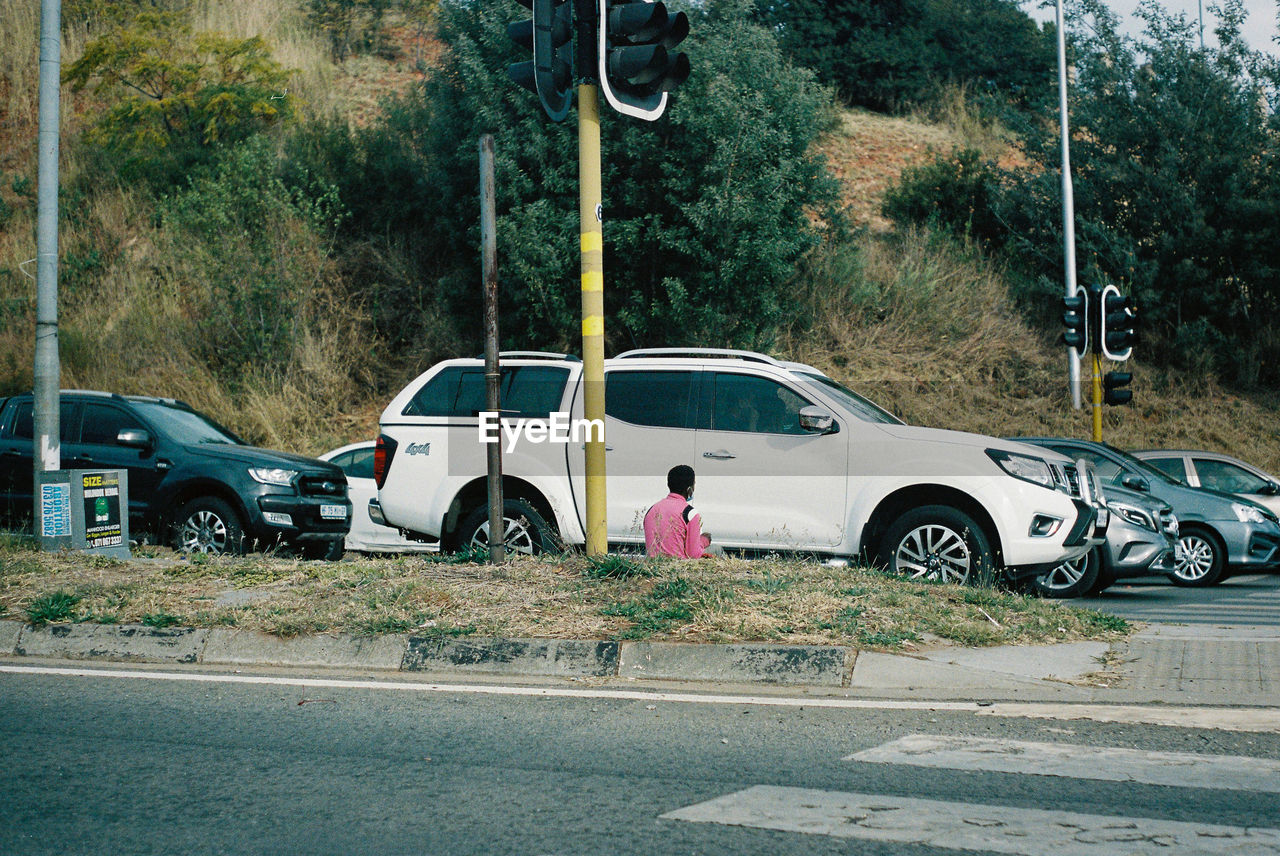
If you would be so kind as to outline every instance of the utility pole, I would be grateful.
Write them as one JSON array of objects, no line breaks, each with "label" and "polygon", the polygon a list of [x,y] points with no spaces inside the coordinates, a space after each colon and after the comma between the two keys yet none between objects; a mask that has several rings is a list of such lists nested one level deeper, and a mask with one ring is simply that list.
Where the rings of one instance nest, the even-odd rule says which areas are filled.
[{"label": "utility pole", "polygon": [[[1063,0],[1057,0],[1057,36],[1061,141],[1061,183],[1063,202],[1065,298],[1075,297],[1077,291],[1074,222],[1073,191],[1070,169],[1068,111],[1068,82],[1067,75]],[[1078,410],[1082,407],[1080,354],[1068,346],[1068,368],[1073,407]]]},{"label": "utility pole", "polygon": [[[492,135],[486,134],[480,138],[479,149],[481,188],[481,228],[484,295],[486,409],[491,412],[500,412],[500,382],[498,317],[495,191],[494,164],[494,141]],[[505,561],[505,521],[502,482],[501,443],[487,443],[487,464],[489,524],[489,562],[496,564]]]},{"label": "utility pole", "polygon": [[[604,345],[603,245],[600,134],[598,88],[593,84],[583,82],[578,87],[580,215],[581,281],[584,397],[584,418],[604,424],[605,416],[604,375],[603,371]],[[597,432],[588,431],[585,451],[586,507],[586,552],[588,556],[603,556],[607,551],[607,509],[605,441]]]},{"label": "utility pole", "polygon": [[42,473],[61,470],[59,408],[60,367],[58,344],[58,219],[60,111],[60,0],[42,0],[39,58],[37,243],[37,289],[34,361],[33,441],[34,449],[33,494],[33,533],[45,545],[41,504]]}]

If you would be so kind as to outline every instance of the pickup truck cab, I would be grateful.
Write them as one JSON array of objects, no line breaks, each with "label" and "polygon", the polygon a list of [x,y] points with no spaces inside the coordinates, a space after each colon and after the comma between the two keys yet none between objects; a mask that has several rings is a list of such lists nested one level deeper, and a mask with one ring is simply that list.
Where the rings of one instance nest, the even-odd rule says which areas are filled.
[{"label": "pickup truck cab", "polygon": [[[811,367],[745,351],[656,349],[627,352],[605,363],[608,541],[624,549],[643,546],[643,514],[666,493],[665,475],[673,465],[688,464],[696,468],[695,504],[719,547],[744,553],[782,551],[838,558],[868,557],[902,573],[956,583],[1003,568],[1012,578],[1039,575],[1102,542],[1108,512],[1095,503],[1096,482],[1089,468],[1059,454],[985,436],[911,426]],[[370,514],[390,525],[457,547],[487,542],[486,447],[479,435],[494,419],[484,416],[483,362],[475,358],[440,362],[412,382],[383,410],[375,471],[379,492]],[[522,353],[503,354],[501,438],[509,546],[532,551],[584,543],[584,445],[582,364],[571,356]],[[550,425],[550,431],[516,433],[521,421]]]},{"label": "pickup truck cab", "polygon": [[[147,531],[187,552],[236,553],[288,544],[310,558],[338,557],[352,518],[346,478],[337,466],[299,455],[253,447],[207,417],[178,400],[74,390],[59,393],[61,464],[64,469],[127,469],[131,532]],[[29,394],[0,400],[0,522],[12,528],[29,525],[33,509],[33,397]]]}]

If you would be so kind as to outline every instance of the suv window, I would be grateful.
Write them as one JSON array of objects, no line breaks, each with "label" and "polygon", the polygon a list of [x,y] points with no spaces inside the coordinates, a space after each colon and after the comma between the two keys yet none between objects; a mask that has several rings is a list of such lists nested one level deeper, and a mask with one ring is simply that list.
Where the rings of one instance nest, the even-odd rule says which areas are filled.
[{"label": "suv window", "polygon": [[[16,406],[13,418],[12,437],[16,439],[34,440],[33,407],[33,401],[20,401]],[[67,443],[74,434],[72,422],[75,414],[75,402],[69,401],[64,397],[60,397],[59,410],[59,426],[60,442]]]},{"label": "suv window", "polygon": [[1187,476],[1184,459],[1180,457],[1169,457],[1167,458],[1142,458],[1145,462],[1170,476],[1184,482],[1187,480]]},{"label": "suv window", "polygon": [[1099,480],[1108,483],[1119,484],[1124,472],[1123,468],[1113,460],[1106,456],[1091,450],[1065,446],[1054,446],[1053,449],[1069,457],[1074,461],[1082,458],[1094,465]]},{"label": "suv window", "polygon": [[800,410],[812,403],[790,389],[770,379],[749,375],[716,372],[714,377],[711,429],[721,431],[792,434],[806,433],[799,423],[798,415]]},{"label": "suv window", "polygon": [[633,371],[613,370],[606,375],[606,415],[633,424],[643,426],[683,428],[695,428],[690,403],[696,373],[692,371]]},{"label": "suv window", "polygon": [[[407,416],[450,416],[473,417],[485,409],[484,369],[480,366],[452,366],[443,370],[417,392],[402,413]],[[553,366],[517,366],[502,369],[500,400],[502,410],[530,416],[545,416],[560,408],[569,369]]]},{"label": "suv window", "polygon": [[120,431],[127,429],[145,429],[142,423],[132,415],[122,409],[112,405],[91,402],[85,405],[81,434],[81,442],[86,444],[115,445]]},{"label": "suv window", "polygon": [[1267,480],[1261,478],[1234,464],[1211,459],[1195,459],[1195,466],[1201,485],[1229,493],[1246,494],[1262,492],[1268,484]]}]

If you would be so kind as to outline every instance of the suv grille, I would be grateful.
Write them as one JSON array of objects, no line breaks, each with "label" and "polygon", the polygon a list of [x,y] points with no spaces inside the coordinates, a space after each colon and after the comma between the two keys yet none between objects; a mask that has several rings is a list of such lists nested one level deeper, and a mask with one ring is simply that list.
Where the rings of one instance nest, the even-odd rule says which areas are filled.
[{"label": "suv grille", "polygon": [[299,482],[299,488],[302,495],[307,496],[334,497],[345,497],[347,493],[347,486],[344,480],[317,476],[303,476]]}]

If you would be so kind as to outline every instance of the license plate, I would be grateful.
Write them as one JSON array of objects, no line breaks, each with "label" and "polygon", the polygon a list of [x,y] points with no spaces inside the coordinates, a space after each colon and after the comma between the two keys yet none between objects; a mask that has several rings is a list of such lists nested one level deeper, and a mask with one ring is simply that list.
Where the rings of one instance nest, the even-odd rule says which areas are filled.
[{"label": "license plate", "polygon": [[346,519],[346,507],[342,505],[329,505],[327,504],[320,507],[320,515],[322,519]]}]

